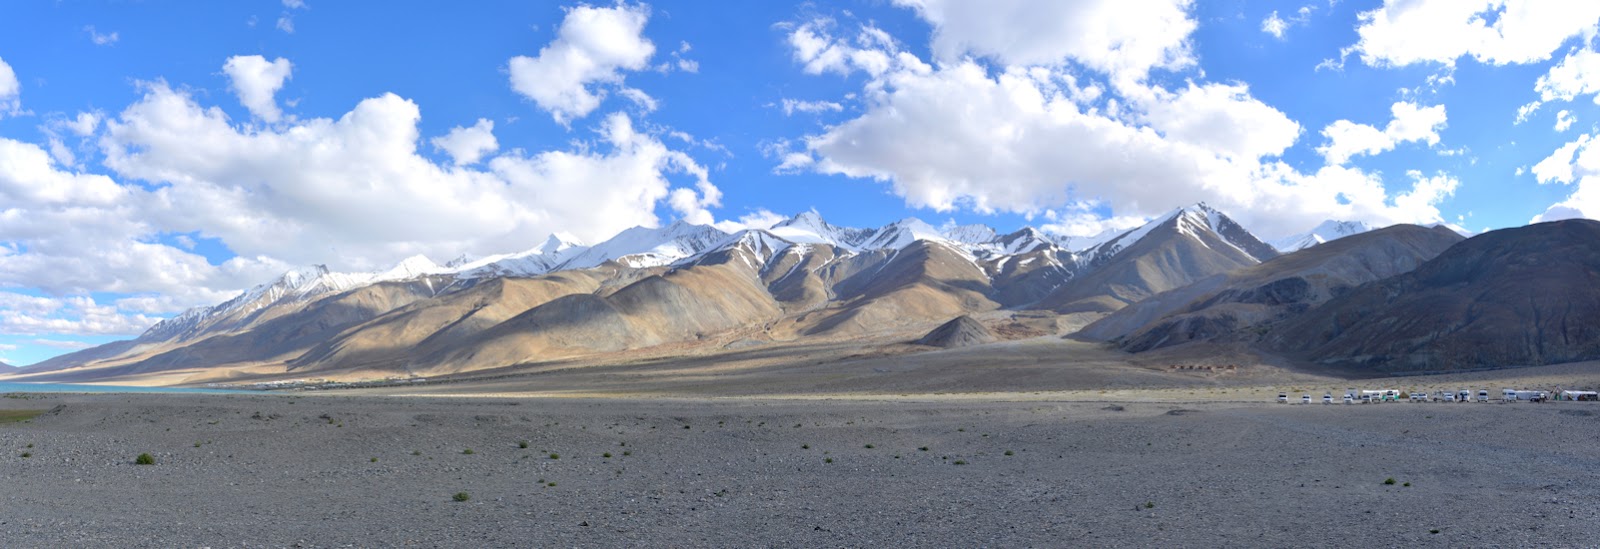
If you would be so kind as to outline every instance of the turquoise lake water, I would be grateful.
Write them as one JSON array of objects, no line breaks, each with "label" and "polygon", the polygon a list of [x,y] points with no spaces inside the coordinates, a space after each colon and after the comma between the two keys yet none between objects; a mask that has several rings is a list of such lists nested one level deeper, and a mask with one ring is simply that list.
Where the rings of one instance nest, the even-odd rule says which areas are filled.
[{"label": "turquoise lake water", "polygon": [[199,393],[222,394],[254,394],[260,392],[254,391],[246,391],[215,389],[203,389],[94,385],[46,383],[34,383],[0,382],[0,394],[7,393],[55,392],[72,393],[90,393],[113,392],[142,393]]}]

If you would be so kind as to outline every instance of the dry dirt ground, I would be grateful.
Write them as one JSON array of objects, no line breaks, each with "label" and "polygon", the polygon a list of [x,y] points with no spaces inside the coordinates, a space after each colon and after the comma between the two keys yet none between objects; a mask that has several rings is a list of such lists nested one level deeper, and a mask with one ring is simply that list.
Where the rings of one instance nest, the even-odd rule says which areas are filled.
[{"label": "dry dirt ground", "polygon": [[[30,421],[0,424],[0,545],[7,547],[171,547],[922,546],[926,547],[1451,545],[1600,546],[1600,403],[1486,404],[1281,405],[1216,393],[1193,398],[1183,388],[1154,393],[975,396],[828,399],[714,398],[454,398],[353,395],[37,395],[0,399],[0,410],[48,410]],[[140,453],[152,454],[154,465],[134,464]],[[1122,394],[1158,396],[1095,402]]]}]

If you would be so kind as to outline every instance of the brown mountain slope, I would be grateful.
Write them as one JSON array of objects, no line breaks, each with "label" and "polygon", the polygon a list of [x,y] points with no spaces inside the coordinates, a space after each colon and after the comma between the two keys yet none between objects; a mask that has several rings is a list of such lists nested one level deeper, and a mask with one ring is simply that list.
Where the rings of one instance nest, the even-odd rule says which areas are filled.
[{"label": "brown mountain slope", "polygon": [[567,295],[533,308],[491,328],[456,342],[420,345],[406,367],[411,371],[435,374],[477,370],[605,352],[642,348],[676,341],[693,340],[743,326],[768,323],[781,315],[781,310],[760,282],[757,262],[737,251],[718,257],[708,257],[692,266],[645,278],[604,297],[588,294]]},{"label": "brown mountain slope", "polygon": [[30,381],[104,379],[197,367],[223,367],[242,364],[285,361],[299,356],[312,347],[345,329],[397,308],[433,296],[434,286],[426,278],[407,282],[387,282],[375,284],[314,301],[279,304],[273,310],[256,315],[243,327],[231,332],[202,334],[191,340],[167,342],[88,366],[30,376]]},{"label": "brown mountain slope", "polygon": [[1600,227],[1600,221],[1566,220],[1486,233],[1461,242],[1411,272],[1362,287],[1314,309],[1269,334],[1267,344],[1292,355],[1323,364],[1400,371],[1501,367],[1560,363],[1600,358]]},{"label": "brown mountain slope", "polygon": [[373,366],[405,361],[415,348],[448,346],[465,340],[528,310],[563,296],[575,294],[592,294],[600,289],[606,273],[597,270],[563,272],[531,279],[521,278],[497,278],[486,280],[469,288],[414,303],[348,329],[320,344],[291,362],[291,369],[322,370]]},{"label": "brown mountain slope", "polygon": [[1267,247],[1225,218],[1224,229],[1240,233],[1228,239],[1210,227],[1202,213],[1185,210],[1150,230],[1146,235],[1107,258],[1093,260],[1086,273],[1072,279],[1030,308],[1053,310],[1060,313],[1111,312],[1159,293],[1188,285],[1210,276],[1257,264],[1276,255]]},{"label": "brown mountain slope", "polygon": [[1464,239],[1449,229],[1399,225],[1332,241],[1154,296],[1113,313],[1078,332],[1080,338],[1096,340],[1118,339],[1123,350],[1138,352],[1195,341],[1254,340],[1261,325],[1297,314],[1360,285],[1407,272]]},{"label": "brown mountain slope", "polygon": [[931,319],[948,318],[972,312],[991,310],[999,306],[986,296],[990,290],[988,278],[972,259],[960,251],[938,242],[918,241],[891,255],[878,265],[861,271],[833,287],[840,304],[797,320],[804,335],[860,335],[906,327],[929,325]]}]

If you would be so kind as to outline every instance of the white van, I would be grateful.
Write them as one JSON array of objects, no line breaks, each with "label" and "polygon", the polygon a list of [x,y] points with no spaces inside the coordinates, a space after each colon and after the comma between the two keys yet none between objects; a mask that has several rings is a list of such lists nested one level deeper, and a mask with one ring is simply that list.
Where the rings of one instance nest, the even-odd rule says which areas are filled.
[{"label": "white van", "polygon": [[1344,404],[1353,404],[1356,399],[1352,393],[1344,393],[1342,400]]},{"label": "white van", "polygon": [[1282,403],[1288,403],[1288,397],[1286,393],[1280,393],[1277,398],[1277,402]]},{"label": "white van", "polygon": [[1477,394],[1477,398],[1478,402],[1485,403],[1489,401],[1489,390],[1479,390]]},{"label": "white van", "polygon": [[1470,391],[1463,390],[1458,392],[1456,397],[1458,402],[1471,402],[1472,398],[1472,395]]},{"label": "white van", "polygon": [[1302,399],[1302,404],[1310,404],[1312,400],[1310,395],[1308,394],[1303,394]]}]

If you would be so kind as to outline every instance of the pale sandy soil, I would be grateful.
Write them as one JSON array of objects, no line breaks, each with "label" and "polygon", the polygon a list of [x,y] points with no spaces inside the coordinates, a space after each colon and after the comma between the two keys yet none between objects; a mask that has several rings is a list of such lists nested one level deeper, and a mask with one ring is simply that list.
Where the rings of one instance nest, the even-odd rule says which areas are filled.
[{"label": "pale sandy soil", "polygon": [[[0,424],[0,537],[5,547],[224,547],[867,546],[926,547],[1455,545],[1594,546],[1600,541],[1600,403],[1309,405],[1268,404],[1252,389],[1184,390],[881,396],[850,393],[806,399],[734,398],[437,398],[354,395],[55,395],[0,399],[0,410],[54,410],[26,423]],[[133,464],[142,451],[154,455],[155,465]],[[1583,375],[1558,368],[1537,375]]]}]

